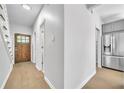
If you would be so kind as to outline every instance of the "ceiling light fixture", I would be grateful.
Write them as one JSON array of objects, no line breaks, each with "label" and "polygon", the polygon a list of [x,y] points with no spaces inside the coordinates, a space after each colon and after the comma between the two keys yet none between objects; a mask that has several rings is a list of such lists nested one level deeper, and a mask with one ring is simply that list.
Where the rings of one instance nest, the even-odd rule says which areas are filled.
[{"label": "ceiling light fixture", "polygon": [[22,4],[22,7],[27,10],[31,10],[31,7],[27,4]]}]

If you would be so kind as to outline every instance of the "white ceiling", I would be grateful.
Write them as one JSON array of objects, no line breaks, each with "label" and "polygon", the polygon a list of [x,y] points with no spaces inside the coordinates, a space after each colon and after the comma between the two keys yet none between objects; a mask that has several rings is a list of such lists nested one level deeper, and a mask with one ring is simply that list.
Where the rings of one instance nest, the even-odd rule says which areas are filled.
[{"label": "white ceiling", "polygon": [[123,19],[124,19],[124,4],[105,4],[95,7],[95,9],[101,18],[104,24],[105,23],[106,23],[118,20]]},{"label": "white ceiling", "polygon": [[43,6],[44,5],[38,4],[29,4],[30,7],[31,5],[31,10],[27,10],[23,8],[21,4],[7,4],[7,7],[9,19],[10,23],[23,25],[28,26],[32,26],[34,23],[39,13]]},{"label": "white ceiling", "polygon": [[86,4],[86,7],[89,9],[95,8],[96,7],[100,5],[101,4]]}]

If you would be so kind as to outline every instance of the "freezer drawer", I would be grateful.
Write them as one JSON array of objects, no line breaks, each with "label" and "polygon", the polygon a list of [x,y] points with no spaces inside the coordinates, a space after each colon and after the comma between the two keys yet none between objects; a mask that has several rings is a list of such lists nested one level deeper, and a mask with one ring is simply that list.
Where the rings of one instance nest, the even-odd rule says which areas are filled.
[{"label": "freezer drawer", "polygon": [[117,57],[113,56],[115,57],[111,56],[103,56],[102,65],[102,66],[114,69],[124,71],[124,58],[122,57]]}]

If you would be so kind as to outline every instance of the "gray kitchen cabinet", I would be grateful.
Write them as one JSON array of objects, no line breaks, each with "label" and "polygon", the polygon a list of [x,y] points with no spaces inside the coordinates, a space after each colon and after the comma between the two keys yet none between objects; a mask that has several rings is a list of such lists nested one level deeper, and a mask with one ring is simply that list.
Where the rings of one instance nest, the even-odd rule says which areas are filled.
[{"label": "gray kitchen cabinet", "polygon": [[112,29],[113,27],[112,31],[117,31],[124,30],[124,20],[119,20],[121,21],[117,21],[112,23],[113,26]]},{"label": "gray kitchen cabinet", "polygon": [[124,30],[124,20],[118,20],[120,21],[110,22],[112,23],[103,24],[103,33],[105,33],[117,31]]},{"label": "gray kitchen cabinet", "polygon": [[119,61],[119,67],[120,65],[119,70],[120,70],[124,71],[124,58],[120,58]]},{"label": "gray kitchen cabinet", "polygon": [[106,24],[103,24],[103,33],[111,32],[112,30],[112,24],[110,23]]},{"label": "gray kitchen cabinet", "polygon": [[117,69],[119,66],[119,62],[118,64],[119,59],[111,57],[112,56],[103,56],[103,60],[102,65],[109,68]]},{"label": "gray kitchen cabinet", "polygon": [[104,55],[103,54],[102,66],[105,67],[106,67],[118,70],[124,71],[124,57],[108,56]]}]

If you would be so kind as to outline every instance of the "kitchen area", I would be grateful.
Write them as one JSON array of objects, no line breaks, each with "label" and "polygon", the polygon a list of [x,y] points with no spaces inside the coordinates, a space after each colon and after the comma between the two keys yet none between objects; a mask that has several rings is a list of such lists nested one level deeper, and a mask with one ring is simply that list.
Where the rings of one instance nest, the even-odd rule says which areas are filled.
[{"label": "kitchen area", "polygon": [[119,20],[117,21],[116,21],[108,23],[102,25],[102,67],[104,67],[119,71],[124,71],[124,20]]},{"label": "kitchen area", "polygon": [[93,7],[90,8],[90,10],[94,10],[98,15],[101,21],[95,20],[100,23],[100,26],[95,25],[96,29],[95,28],[96,34],[95,32],[96,36],[96,73],[88,82],[83,88],[86,89],[124,89],[124,4],[104,4],[100,5],[88,5]]}]

